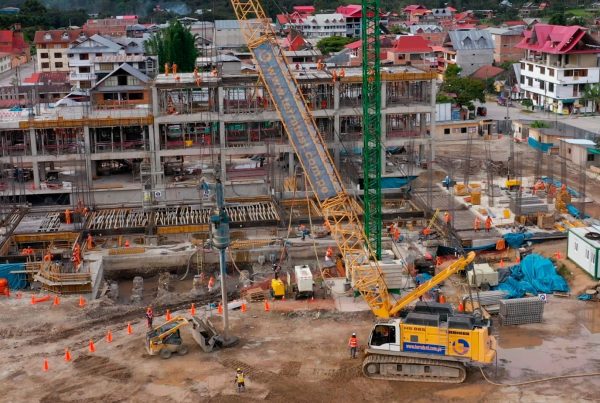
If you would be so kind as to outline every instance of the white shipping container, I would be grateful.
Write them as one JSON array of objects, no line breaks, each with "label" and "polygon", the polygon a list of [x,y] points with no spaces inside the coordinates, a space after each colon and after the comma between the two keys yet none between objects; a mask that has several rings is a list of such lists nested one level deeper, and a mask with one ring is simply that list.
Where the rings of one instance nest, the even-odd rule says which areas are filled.
[{"label": "white shipping container", "polygon": [[595,279],[600,279],[600,273],[598,269],[598,264],[600,249],[600,240],[591,238],[600,237],[600,230],[593,227],[587,227],[585,228],[573,228],[569,229],[568,237],[567,256],[569,259],[575,263]]}]

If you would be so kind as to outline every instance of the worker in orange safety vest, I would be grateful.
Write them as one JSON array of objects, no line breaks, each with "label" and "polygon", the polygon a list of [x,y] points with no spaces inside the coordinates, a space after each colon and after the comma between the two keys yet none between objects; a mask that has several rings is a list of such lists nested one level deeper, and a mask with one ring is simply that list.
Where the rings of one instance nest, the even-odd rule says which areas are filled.
[{"label": "worker in orange safety vest", "polygon": [[150,330],[152,328],[153,320],[153,311],[151,306],[148,306],[148,307],[145,314],[147,321],[147,326]]},{"label": "worker in orange safety vest", "polygon": [[358,340],[355,333],[352,333],[352,335],[349,340],[348,344],[350,351],[350,355],[352,359],[356,358],[356,356],[358,348]]},{"label": "worker in orange safety vest", "polygon": [[34,253],[33,249],[30,246],[26,246],[28,247],[23,249],[21,254],[25,256],[31,255],[35,254]]},{"label": "worker in orange safety vest", "polygon": [[67,224],[71,224],[71,213],[69,209],[67,208],[64,213],[65,215],[65,223]]},{"label": "worker in orange safety vest", "polygon": [[492,220],[490,216],[489,215],[486,219],[485,224],[485,230],[486,232],[490,232],[492,224]]},{"label": "worker in orange safety vest", "polygon": [[86,246],[88,250],[94,249],[93,248],[93,238],[91,234],[88,234],[86,242]]},{"label": "worker in orange safety vest", "polygon": [[333,249],[332,247],[328,247],[326,253],[325,257],[325,261],[330,262],[332,259],[333,253]]},{"label": "worker in orange safety vest", "polygon": [[52,261],[52,259],[53,257],[51,252],[49,250],[44,257],[43,260],[46,261]]},{"label": "worker in orange safety vest", "polygon": [[215,278],[212,276],[211,276],[208,283],[208,290],[209,292],[212,291],[213,288],[215,284]]},{"label": "worker in orange safety vest", "polygon": [[445,222],[447,226],[449,226],[451,222],[451,216],[449,212],[445,212],[444,215],[444,222]]},{"label": "worker in orange safety vest", "polygon": [[474,231],[479,232],[481,228],[481,220],[478,215],[475,219],[474,222]]}]

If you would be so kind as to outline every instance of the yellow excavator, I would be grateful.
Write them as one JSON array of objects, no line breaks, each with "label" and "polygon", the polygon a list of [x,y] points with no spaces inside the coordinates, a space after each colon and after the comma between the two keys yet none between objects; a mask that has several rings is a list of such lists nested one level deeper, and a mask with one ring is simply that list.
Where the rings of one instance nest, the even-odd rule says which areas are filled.
[{"label": "yellow excavator", "polygon": [[[354,289],[358,291],[376,316],[387,320],[376,325],[372,332],[362,370],[367,377],[380,379],[449,382],[462,382],[466,375],[465,364],[484,365],[492,363],[495,356],[495,341],[489,330],[489,323],[475,316],[455,314],[448,305],[417,304],[413,311],[406,313],[405,308],[421,295],[457,271],[467,266],[474,258],[473,253],[461,258],[450,267],[398,301],[391,296],[376,258],[365,235],[355,197],[346,190],[325,142],[295,78],[296,71],[289,66],[277,41],[277,36],[259,0],[230,0],[249,49],[253,55],[257,71],[278,113],[289,139],[302,167],[311,191],[339,249],[347,277]],[[400,75],[382,74],[384,82],[389,76],[396,80],[423,79],[423,73],[404,72]],[[348,83],[357,78],[346,75],[339,81]]]}]

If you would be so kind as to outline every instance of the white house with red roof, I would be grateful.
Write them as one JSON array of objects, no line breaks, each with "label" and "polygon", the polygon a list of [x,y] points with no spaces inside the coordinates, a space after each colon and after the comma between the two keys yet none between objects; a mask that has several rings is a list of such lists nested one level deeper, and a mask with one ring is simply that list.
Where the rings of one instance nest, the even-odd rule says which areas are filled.
[{"label": "white house with red roof", "polygon": [[582,112],[592,111],[592,102],[584,102],[580,100],[587,84],[596,84],[600,82],[600,69],[598,65],[598,59],[600,52],[600,43],[589,34],[586,28],[578,26],[561,26],[538,23],[530,30],[523,33],[524,37],[516,46],[526,51],[526,55],[520,62],[520,85],[526,97],[532,100],[535,105],[541,108],[559,113],[568,113],[578,110]]},{"label": "white house with red roof", "polygon": [[412,36],[404,35],[398,37],[395,41],[393,47],[387,51],[387,60],[395,65],[405,65],[428,70],[437,65],[437,61],[434,57],[433,51],[428,41],[420,36]]},{"label": "white house with red roof", "polygon": [[362,9],[361,5],[352,5],[348,5],[340,6],[336,9],[336,13],[342,14],[346,20],[346,37],[360,37],[361,33]]}]

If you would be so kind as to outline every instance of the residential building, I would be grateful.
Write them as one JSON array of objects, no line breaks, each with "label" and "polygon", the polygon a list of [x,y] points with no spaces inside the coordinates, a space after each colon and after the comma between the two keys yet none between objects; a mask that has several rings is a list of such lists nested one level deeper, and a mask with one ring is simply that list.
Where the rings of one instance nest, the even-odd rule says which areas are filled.
[{"label": "residential building", "polygon": [[493,58],[494,44],[491,36],[489,32],[484,30],[468,29],[470,30],[454,30],[447,33],[444,45],[444,69],[449,64],[457,64],[461,69],[461,76],[469,76],[482,66],[493,64]]},{"label": "residential building", "polygon": [[485,81],[489,79],[494,79],[504,72],[505,70],[499,67],[494,66],[490,65],[485,65],[476,70],[471,76],[472,78]]},{"label": "residential building", "polygon": [[435,8],[431,10],[431,12],[428,16],[429,18],[433,18],[435,20],[451,20],[454,18],[454,14],[457,10],[455,8],[448,6],[449,7],[441,8]]},{"label": "residential building", "polygon": [[41,72],[54,71],[69,71],[69,62],[68,57],[69,49],[69,44],[81,37],[85,37],[81,29],[73,30],[61,30],[39,31],[35,32],[34,43],[36,47],[37,65],[37,71]]},{"label": "residential building", "polygon": [[[136,66],[141,67],[142,71],[146,71],[148,67],[147,63],[148,59],[144,57],[143,40],[136,38],[130,38],[126,37],[118,38],[112,37],[110,38],[95,34],[90,37],[81,37],[72,44],[69,49],[69,55],[70,81],[73,87],[84,90],[90,89],[95,86],[97,80],[103,78],[98,73],[108,74],[116,67],[115,63],[124,63],[131,62]],[[154,59],[150,59],[150,70],[156,70],[157,61]],[[96,68],[100,69],[98,72]]]},{"label": "residential building", "polygon": [[129,64],[124,63],[98,81],[90,90],[90,99],[92,108],[100,110],[105,109],[126,109],[150,104],[150,90],[151,78]]},{"label": "residential building", "polygon": [[428,70],[436,67],[436,60],[433,55],[432,49],[427,40],[419,36],[399,36],[391,49],[387,51],[387,61],[391,62],[395,65],[407,65],[416,67],[421,69]]},{"label": "residential building", "polygon": [[240,25],[238,20],[214,20],[214,32],[213,36],[214,40],[214,44],[217,49],[234,49],[244,47],[246,47],[246,42],[241,30]]},{"label": "residential building", "polygon": [[336,12],[344,16],[346,23],[346,37],[360,37],[361,33],[362,9],[362,5],[345,5],[337,7]]},{"label": "residential building", "polygon": [[6,53],[17,54],[25,54],[29,55],[29,45],[26,43],[22,33],[20,24],[15,24],[12,29],[6,30],[0,30],[0,52]]},{"label": "residential building", "polygon": [[531,99],[536,107],[558,113],[570,113],[576,111],[592,111],[592,102],[584,102],[580,100],[586,85],[600,83],[600,69],[598,65],[598,57],[600,53],[600,42],[591,37],[585,28],[578,26],[560,26],[538,23],[530,31],[524,31],[524,37],[516,47],[526,50],[526,55],[520,62],[520,86],[525,93],[525,97]]},{"label": "residential building", "polygon": [[10,53],[0,52],[0,73],[2,73],[11,69],[12,67],[12,54]]},{"label": "residential building", "polygon": [[423,38],[428,41],[431,45],[442,46],[443,43],[446,36],[446,32],[438,25],[428,25],[416,24],[409,27],[409,31],[411,35],[419,36]]},{"label": "residential building", "polygon": [[407,6],[402,10],[406,18],[407,23],[411,24],[412,23],[419,23],[432,13],[432,11],[421,5],[417,5],[413,4]]},{"label": "residential building", "polygon": [[494,45],[494,61],[498,64],[506,62],[518,61],[523,58],[526,50],[516,47],[523,37],[524,26],[516,26],[509,28],[487,28],[487,31],[491,34]]},{"label": "residential building", "polygon": [[126,15],[124,16],[118,16],[113,18],[97,19],[89,19],[83,26],[83,30],[90,35],[97,34],[107,36],[118,36],[116,37],[126,36],[128,26],[138,24],[138,17],[134,15]]},{"label": "residential building", "polygon": [[299,32],[306,38],[320,39],[333,36],[346,36],[346,18],[341,14],[336,13],[330,14],[325,14],[305,15],[295,12],[289,15],[285,14],[278,14],[276,20],[276,26],[280,33],[288,33],[293,30]]},{"label": "residential building", "polygon": [[457,13],[454,16],[454,23],[455,25],[459,25],[470,24],[475,25],[479,23],[479,19],[475,16],[475,14],[472,10],[468,10],[463,12]]}]

